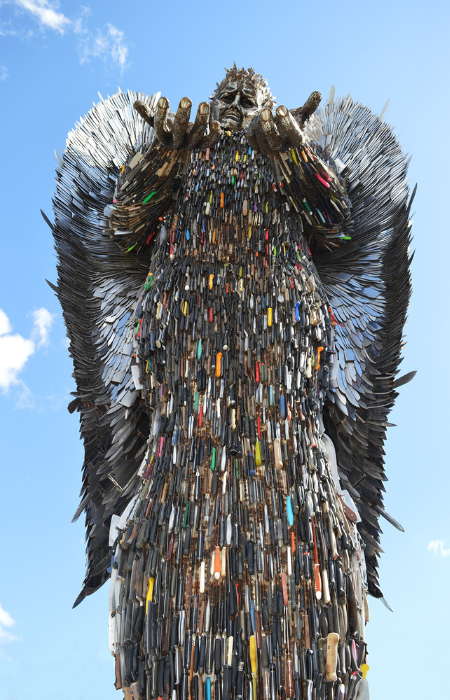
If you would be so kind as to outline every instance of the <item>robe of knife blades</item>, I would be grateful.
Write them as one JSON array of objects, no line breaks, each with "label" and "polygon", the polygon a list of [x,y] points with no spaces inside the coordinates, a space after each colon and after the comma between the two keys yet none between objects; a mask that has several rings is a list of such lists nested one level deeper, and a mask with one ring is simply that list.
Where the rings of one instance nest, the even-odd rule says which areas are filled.
[{"label": "robe of knife blades", "polygon": [[[181,158],[156,144],[153,132],[132,107],[138,97],[154,112],[158,97],[120,92],[98,103],[70,134],[57,174],[53,229],[58,257],[57,294],[63,308],[78,389],[69,410],[79,410],[85,450],[81,504],[75,516],[86,513],[88,570],[77,604],[108,580],[114,556],[114,591],[111,597],[110,646],[116,657],[116,685],[138,697],[184,696],[197,676],[199,635],[206,653],[203,697],[209,693],[214,677],[226,678],[226,687],[242,686],[245,699],[268,688],[275,699],[282,691],[280,648],[295,650],[288,686],[294,698],[300,693],[299,677],[311,693],[319,664],[316,640],[338,632],[337,687],[365,658],[366,593],[381,598],[376,564],[381,551],[379,515],[401,528],[383,509],[384,445],[388,415],[402,381],[396,378],[410,289],[410,221],[405,157],[389,126],[350,98],[330,102],[304,125],[307,144],[270,159],[251,150],[243,132],[223,135],[217,147]],[[197,594],[207,602],[207,622],[192,619],[191,604]],[[268,667],[260,668],[261,626],[270,656]],[[230,638],[230,665],[214,647]]]}]

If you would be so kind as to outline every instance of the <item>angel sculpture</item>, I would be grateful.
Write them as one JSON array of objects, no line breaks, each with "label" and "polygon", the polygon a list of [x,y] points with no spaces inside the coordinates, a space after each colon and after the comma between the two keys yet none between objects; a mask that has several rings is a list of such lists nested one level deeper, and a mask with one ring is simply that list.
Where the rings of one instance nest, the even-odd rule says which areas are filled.
[{"label": "angel sculpture", "polygon": [[315,91],[300,109],[276,108],[265,80],[253,71],[233,67],[190,123],[191,100],[184,97],[173,115],[165,97],[118,93],[99,102],[71,132],[58,168],[53,229],[58,257],[58,293],[68,331],[78,390],[68,410],[79,410],[85,451],[81,504],[74,517],[86,512],[88,572],[75,606],[110,578],[109,644],[115,659],[116,685],[128,698],[178,700],[368,699],[365,627],[369,614],[367,595],[382,597],[377,576],[381,516],[401,528],[383,508],[383,446],[396,388],[408,378],[396,379],[410,289],[409,262],[410,223],[405,158],[389,126],[350,98],[329,101],[319,113],[320,94]]}]

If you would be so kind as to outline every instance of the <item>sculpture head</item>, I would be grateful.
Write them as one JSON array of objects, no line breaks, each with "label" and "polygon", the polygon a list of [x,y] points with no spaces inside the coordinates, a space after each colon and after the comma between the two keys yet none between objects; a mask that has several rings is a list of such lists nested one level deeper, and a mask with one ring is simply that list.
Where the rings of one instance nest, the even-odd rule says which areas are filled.
[{"label": "sculpture head", "polygon": [[238,131],[248,127],[253,116],[265,107],[272,107],[274,101],[266,82],[261,75],[255,73],[252,68],[247,70],[243,68],[238,69],[234,63],[234,67],[226,71],[226,75],[213,94],[211,100],[211,113],[212,119],[218,121],[223,129]]}]

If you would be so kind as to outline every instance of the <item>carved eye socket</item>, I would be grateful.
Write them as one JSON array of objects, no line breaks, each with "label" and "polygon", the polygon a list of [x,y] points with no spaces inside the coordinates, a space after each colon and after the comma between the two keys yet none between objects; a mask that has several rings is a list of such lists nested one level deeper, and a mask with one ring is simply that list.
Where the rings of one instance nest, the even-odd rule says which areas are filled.
[{"label": "carved eye socket", "polygon": [[232,93],[227,93],[223,95],[222,96],[222,101],[228,104],[230,104],[234,101],[236,94],[236,92],[230,92]]},{"label": "carved eye socket", "polygon": [[242,106],[248,108],[252,108],[256,106],[256,104],[254,100],[248,97],[243,96],[241,100],[241,102]]}]

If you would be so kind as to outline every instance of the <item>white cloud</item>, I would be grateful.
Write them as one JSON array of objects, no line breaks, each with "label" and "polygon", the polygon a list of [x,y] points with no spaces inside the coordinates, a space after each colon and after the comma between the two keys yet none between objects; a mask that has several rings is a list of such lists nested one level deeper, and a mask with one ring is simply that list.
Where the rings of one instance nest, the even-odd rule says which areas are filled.
[{"label": "white cloud", "polygon": [[29,358],[40,348],[49,344],[49,333],[54,317],[47,309],[41,308],[33,312],[33,325],[31,338],[27,339],[16,333],[12,334],[12,326],[5,312],[0,309],[0,389],[6,393],[11,387],[17,385],[21,387],[21,391],[18,402],[19,407],[32,407],[33,401],[31,393],[19,376]]},{"label": "white cloud", "polygon": [[19,638],[17,637],[6,630],[5,628],[11,628],[16,624],[14,619],[12,617],[0,604],[0,643],[15,641]]},{"label": "white cloud", "polygon": [[3,391],[7,391],[11,385],[19,383],[19,374],[23,369],[28,359],[36,350],[35,344],[32,340],[24,338],[18,334],[12,334],[9,320],[4,312],[0,309],[0,387]]},{"label": "white cloud", "polygon": [[0,603],[0,625],[8,627],[12,627],[15,623],[15,621],[9,613],[5,610],[4,609]]},{"label": "white cloud", "polygon": [[28,11],[37,18],[40,24],[44,27],[48,27],[62,34],[72,23],[63,13],[57,11],[59,4],[54,2],[52,3],[47,0],[15,0],[16,5]]},{"label": "white cloud", "polygon": [[427,549],[433,551],[437,555],[444,557],[450,556],[450,548],[444,548],[444,540],[434,540],[429,543]]},{"label": "white cloud", "polygon": [[12,327],[6,314],[3,310],[0,309],[0,336],[4,335],[11,332],[12,328]]},{"label": "white cloud", "polygon": [[4,81],[8,78],[9,72],[8,68],[4,66],[0,66],[0,81]]},{"label": "white cloud", "polygon": [[[106,63],[118,65],[122,74],[127,64],[129,51],[123,31],[109,23],[102,27],[93,29],[86,25],[91,12],[88,7],[81,6],[81,14],[75,19],[68,18],[59,8],[59,3],[55,0],[13,0],[15,6],[28,13],[38,22],[40,29],[50,29],[63,35],[69,30],[77,37],[77,48],[80,58],[80,64],[88,63],[94,58],[99,58]],[[13,26],[12,30],[4,24],[0,29],[0,34],[21,35]],[[5,79],[0,72],[0,80]]]}]

